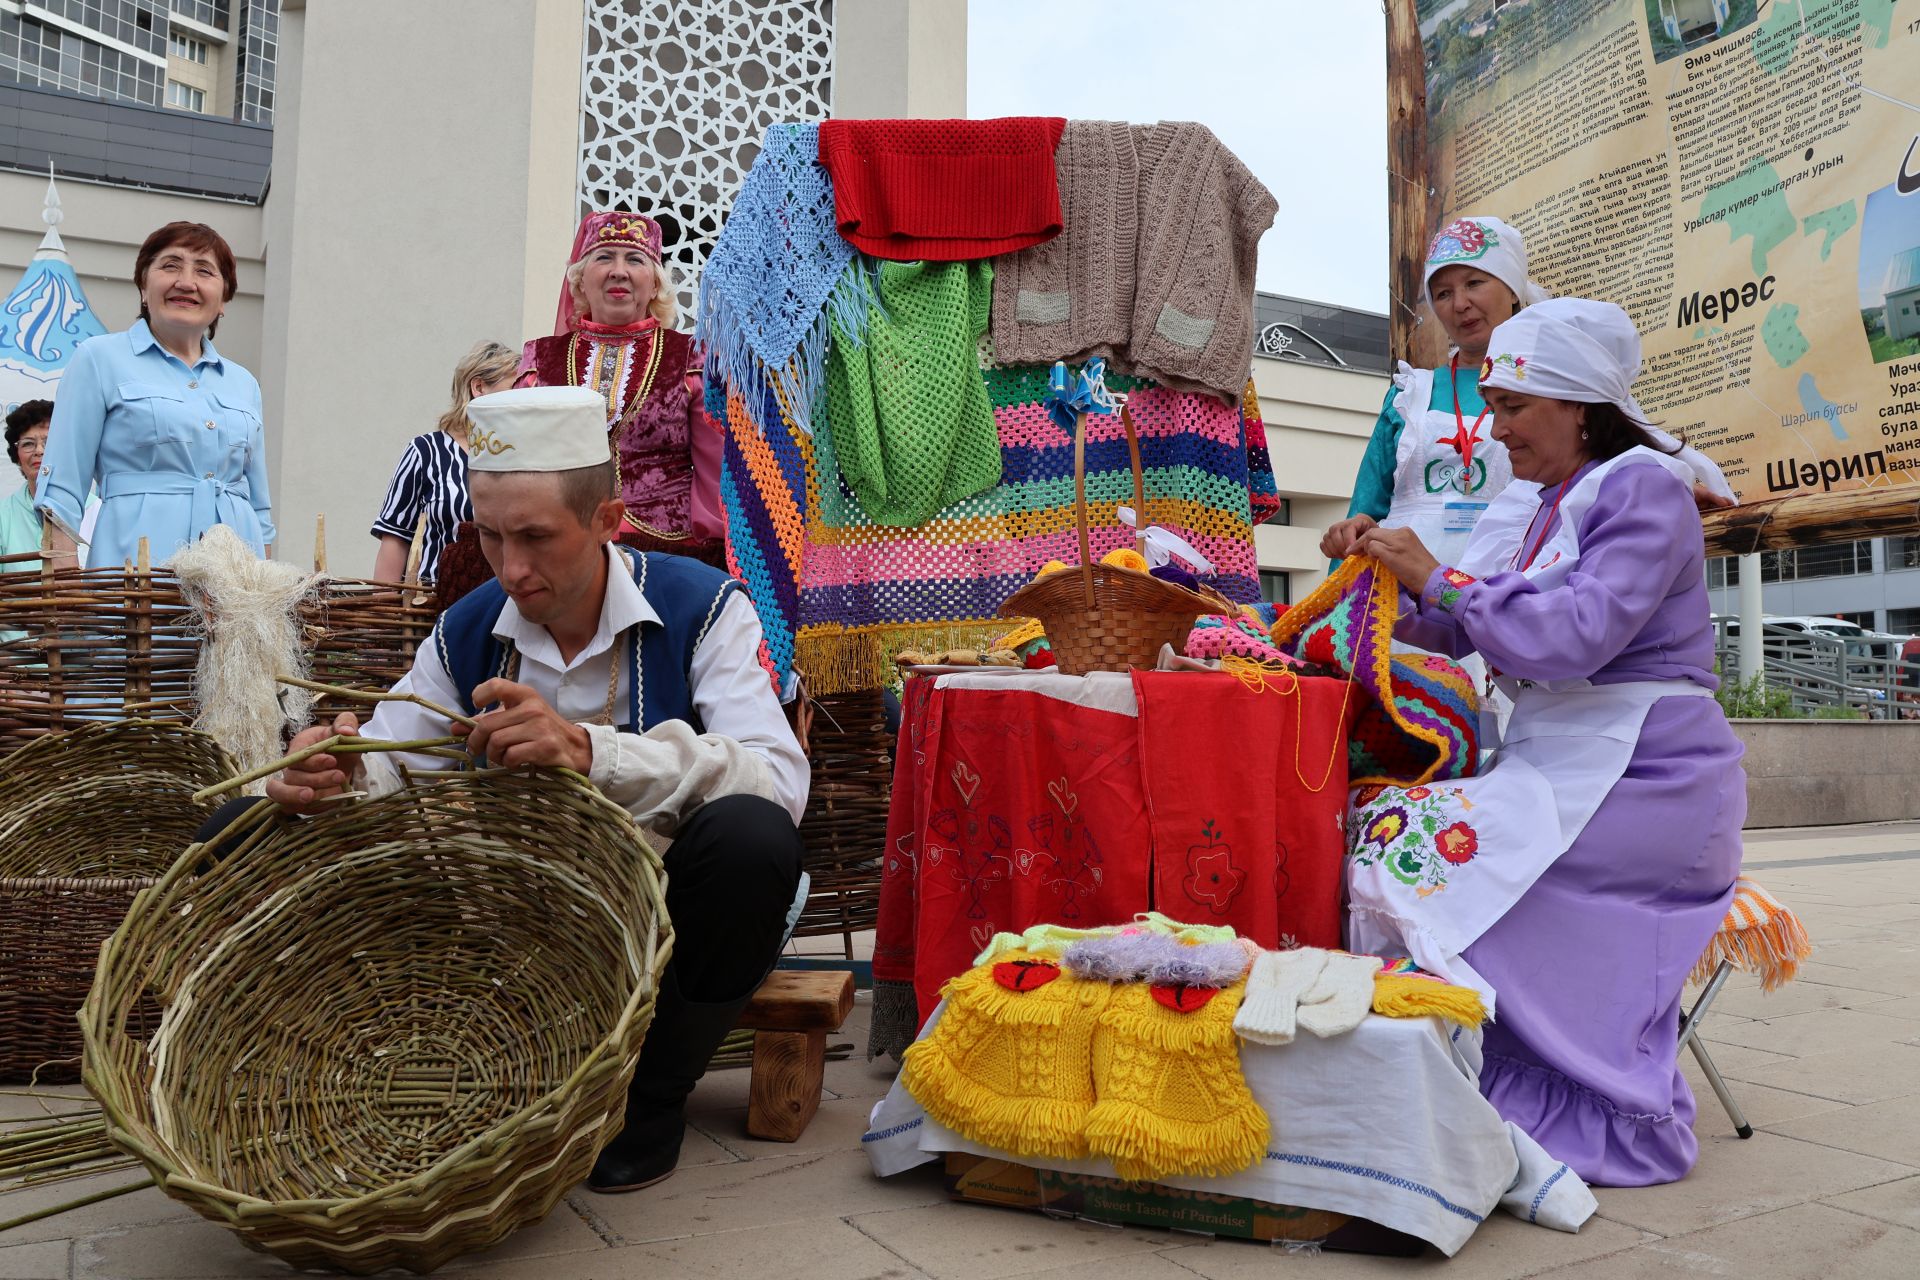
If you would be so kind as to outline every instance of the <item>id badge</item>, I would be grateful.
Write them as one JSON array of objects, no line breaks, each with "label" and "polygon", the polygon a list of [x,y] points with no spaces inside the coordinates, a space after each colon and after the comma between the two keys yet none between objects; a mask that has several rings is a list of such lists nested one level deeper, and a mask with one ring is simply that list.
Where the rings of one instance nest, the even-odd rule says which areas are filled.
[{"label": "id badge", "polygon": [[1475,527],[1479,519],[1490,504],[1486,502],[1449,502],[1444,505],[1443,520],[1443,530],[1447,533],[1470,533]]}]

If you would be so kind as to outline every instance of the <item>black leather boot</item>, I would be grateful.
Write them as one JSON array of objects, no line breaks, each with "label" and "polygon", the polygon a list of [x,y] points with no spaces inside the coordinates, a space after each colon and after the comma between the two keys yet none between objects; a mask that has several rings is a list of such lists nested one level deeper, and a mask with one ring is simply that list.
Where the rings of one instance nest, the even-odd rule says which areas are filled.
[{"label": "black leather boot", "polygon": [[608,1194],[637,1190],[665,1180],[676,1167],[686,1125],[685,1104],[712,1057],[752,996],[752,989],[734,1001],[704,1004],[683,999],[671,967],[666,975],[628,1093],[625,1128],[601,1152],[586,1184],[591,1191]]}]

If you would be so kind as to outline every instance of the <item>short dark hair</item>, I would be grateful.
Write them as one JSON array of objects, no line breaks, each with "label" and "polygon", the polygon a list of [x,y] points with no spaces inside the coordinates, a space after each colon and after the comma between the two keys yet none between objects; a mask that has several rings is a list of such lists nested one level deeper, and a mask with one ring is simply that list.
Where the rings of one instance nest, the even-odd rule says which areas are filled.
[{"label": "short dark hair", "polygon": [[1671,455],[1679,453],[1679,445],[1671,449],[1663,448],[1648,432],[1647,425],[1634,420],[1618,406],[1609,402],[1584,404],[1583,428],[1588,452],[1595,461],[1603,461],[1617,456],[1635,447],[1645,447]]},{"label": "short dark hair", "polygon": [[614,497],[614,471],[612,463],[608,462],[555,473],[560,480],[562,501],[583,525],[590,524],[600,505]]},{"label": "short dark hair", "polygon": [[[214,258],[223,278],[224,286],[223,301],[231,301],[237,291],[237,271],[235,258],[228,243],[214,228],[202,223],[176,221],[168,223],[148,236],[137,253],[133,280],[137,290],[144,294],[146,276],[154,260],[165,250],[177,245],[190,251],[208,254]],[[151,317],[143,299],[139,317],[150,321]],[[208,327],[208,337],[215,336],[218,317]]]},{"label": "short dark hair", "polygon": [[50,421],[53,413],[53,401],[35,398],[22,403],[5,416],[5,439],[9,460],[18,464],[18,440],[29,430]]}]

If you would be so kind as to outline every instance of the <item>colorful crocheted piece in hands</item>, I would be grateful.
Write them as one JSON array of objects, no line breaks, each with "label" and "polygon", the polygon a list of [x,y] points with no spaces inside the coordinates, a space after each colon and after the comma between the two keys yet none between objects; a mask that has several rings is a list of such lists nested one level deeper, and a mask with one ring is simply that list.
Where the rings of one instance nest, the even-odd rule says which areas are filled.
[{"label": "colorful crocheted piece in hands", "polygon": [[1373,558],[1357,556],[1344,559],[1339,570],[1304,600],[1281,615],[1271,631],[1275,646],[1296,659],[1347,673],[1369,695],[1355,719],[1349,742],[1349,784],[1410,785],[1469,776],[1478,766],[1478,700],[1472,680],[1456,662],[1434,654],[1393,654],[1390,643],[1399,608],[1399,587],[1390,573]]}]

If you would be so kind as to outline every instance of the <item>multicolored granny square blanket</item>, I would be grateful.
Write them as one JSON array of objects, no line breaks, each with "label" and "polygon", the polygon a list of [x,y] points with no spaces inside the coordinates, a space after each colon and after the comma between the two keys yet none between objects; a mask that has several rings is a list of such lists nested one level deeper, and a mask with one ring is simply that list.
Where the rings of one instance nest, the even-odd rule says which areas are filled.
[{"label": "multicolored granny square blanket", "polygon": [[[892,657],[901,650],[985,647],[1009,625],[995,615],[1001,603],[1051,560],[1077,564],[1072,435],[1053,423],[1045,409],[1048,367],[983,367],[1003,454],[1002,484],[943,509],[916,529],[885,526],[869,520],[840,473],[822,408],[816,401],[809,435],[773,389],[755,406],[730,384],[722,390],[727,436],[722,495],[728,513],[730,566],[747,583],[781,673],[797,664],[817,693],[877,687],[893,679]],[[1141,448],[1147,522],[1169,529],[1212,560],[1215,572],[1204,580],[1236,603],[1260,600],[1253,525],[1279,508],[1262,426],[1247,421],[1241,406],[1117,375],[1109,385],[1127,394]],[[1086,484],[1093,555],[1098,558],[1135,537],[1118,519],[1116,507],[1132,504],[1132,481],[1124,431],[1117,415],[1095,414],[1087,423]]]},{"label": "multicolored granny square blanket", "polygon": [[1478,696],[1471,678],[1456,662],[1436,654],[1391,652],[1391,641],[1399,606],[1399,584],[1376,559],[1358,556],[1345,559],[1337,573],[1280,617],[1273,630],[1274,644],[1292,657],[1345,671],[1369,695],[1356,716],[1349,743],[1350,783],[1408,786],[1473,775],[1478,763]]}]

